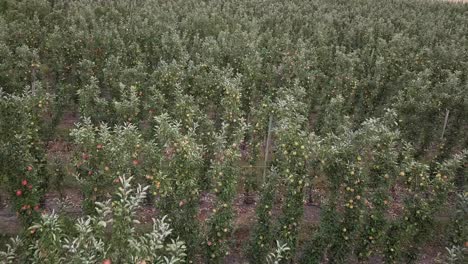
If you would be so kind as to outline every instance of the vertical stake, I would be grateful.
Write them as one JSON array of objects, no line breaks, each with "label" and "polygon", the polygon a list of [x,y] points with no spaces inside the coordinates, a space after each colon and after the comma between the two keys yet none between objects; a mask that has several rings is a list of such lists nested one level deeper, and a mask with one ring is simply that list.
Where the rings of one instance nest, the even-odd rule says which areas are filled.
[{"label": "vertical stake", "polygon": [[265,152],[264,166],[263,177],[263,182],[265,182],[266,175],[269,150],[270,143],[271,137],[272,120],[273,118],[271,114],[270,113],[269,120],[268,131],[266,143]]},{"label": "vertical stake", "polygon": [[34,63],[32,64],[31,79],[31,91],[33,94],[34,96],[36,93],[36,64]]},{"label": "vertical stake", "polygon": [[444,133],[445,133],[448,121],[449,114],[449,110],[447,109],[446,108],[446,113],[444,123],[443,129],[441,137],[442,140],[444,137]]}]

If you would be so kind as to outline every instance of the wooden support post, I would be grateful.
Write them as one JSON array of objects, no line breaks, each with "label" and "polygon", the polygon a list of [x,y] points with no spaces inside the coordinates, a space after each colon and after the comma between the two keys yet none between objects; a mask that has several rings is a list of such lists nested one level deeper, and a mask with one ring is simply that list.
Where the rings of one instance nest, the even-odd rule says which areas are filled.
[{"label": "wooden support post", "polygon": [[269,119],[268,132],[267,137],[265,150],[264,155],[265,156],[264,161],[263,181],[263,183],[265,182],[266,174],[268,168],[267,164],[268,160],[270,143],[271,139],[272,121],[273,118],[271,114],[269,117]]},{"label": "wooden support post", "polygon": [[449,110],[447,109],[446,108],[446,113],[444,123],[442,132],[441,137],[442,140],[444,137],[444,136],[446,129],[448,121],[449,114]]}]

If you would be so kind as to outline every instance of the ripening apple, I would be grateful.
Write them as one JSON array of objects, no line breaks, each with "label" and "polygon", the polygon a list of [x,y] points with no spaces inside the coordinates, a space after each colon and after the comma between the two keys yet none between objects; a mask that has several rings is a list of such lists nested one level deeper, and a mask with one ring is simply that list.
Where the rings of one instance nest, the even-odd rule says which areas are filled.
[{"label": "ripening apple", "polygon": [[26,186],[28,184],[27,180],[24,179],[24,181],[23,179],[21,184],[24,186]]},{"label": "ripening apple", "polygon": [[110,259],[104,259],[102,263],[103,264],[111,264],[112,263]]},{"label": "ripening apple", "polygon": [[17,190],[16,192],[16,196],[20,197],[21,195],[22,197],[22,191],[21,190]]}]

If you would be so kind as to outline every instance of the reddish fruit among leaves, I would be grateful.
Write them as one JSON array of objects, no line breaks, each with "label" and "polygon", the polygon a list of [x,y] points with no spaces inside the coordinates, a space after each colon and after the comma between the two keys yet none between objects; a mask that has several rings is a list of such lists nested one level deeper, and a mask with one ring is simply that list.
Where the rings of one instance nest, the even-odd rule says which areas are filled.
[{"label": "reddish fruit among leaves", "polygon": [[32,171],[33,169],[33,167],[31,166],[27,166],[27,171]]},{"label": "reddish fruit among leaves", "polygon": [[111,264],[112,263],[110,259],[107,259],[103,260],[102,264]]},{"label": "reddish fruit among leaves", "polygon": [[16,196],[18,196],[18,197],[22,195],[22,191],[21,190],[17,190],[16,192]]},{"label": "reddish fruit among leaves", "polygon": [[22,183],[20,183],[24,186],[26,186],[28,184],[27,180],[22,180]]},{"label": "reddish fruit among leaves", "polygon": [[93,171],[89,171],[88,174],[89,176],[93,175]]},{"label": "reddish fruit among leaves", "polygon": [[35,205],[34,208],[35,211],[39,211],[40,210],[40,206],[39,205]]},{"label": "reddish fruit among leaves", "polygon": [[97,147],[98,151],[99,150],[103,148],[103,145],[102,144],[98,144]]},{"label": "reddish fruit among leaves", "polygon": [[32,190],[32,185],[30,183],[28,186],[29,191],[30,190]]},{"label": "reddish fruit among leaves", "polygon": [[134,159],[132,163],[134,164],[132,165],[136,165],[135,166],[139,164],[139,161],[135,159],[135,161]]}]

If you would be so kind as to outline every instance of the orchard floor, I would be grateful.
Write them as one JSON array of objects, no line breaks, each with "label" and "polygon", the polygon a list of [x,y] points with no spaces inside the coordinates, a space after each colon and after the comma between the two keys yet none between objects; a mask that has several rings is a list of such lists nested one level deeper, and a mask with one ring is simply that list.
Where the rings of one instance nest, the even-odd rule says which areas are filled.
[{"label": "orchard floor", "polygon": [[[248,204],[244,203],[245,197],[242,195],[238,195],[234,202],[236,214],[234,225],[234,230],[230,255],[225,259],[224,263],[235,264],[242,264],[247,263],[246,257],[243,255],[244,249],[248,242],[251,230],[255,222],[255,211],[256,203]],[[62,212],[72,218],[76,218],[82,215],[81,205],[82,199],[81,193],[76,189],[64,189],[61,194],[57,192],[46,193],[44,210],[49,212],[53,211],[58,212]],[[12,209],[8,205],[8,201],[6,198],[5,193],[1,193],[2,198],[0,208],[0,244],[3,243],[1,237],[5,238],[9,236],[13,236],[21,231],[21,225]],[[311,235],[313,230],[318,224],[320,220],[320,205],[314,204],[304,204],[304,216],[301,223],[303,232],[300,235],[300,242]],[[420,257],[417,263],[424,264],[436,263],[435,259],[439,253],[444,254],[445,249],[436,241],[442,241],[435,236],[429,243],[422,248]],[[151,227],[151,219],[158,217],[159,213],[156,209],[154,205],[144,205],[138,213],[138,217],[141,222],[139,229],[144,230]],[[203,224],[210,215],[216,198],[211,194],[207,193],[203,193],[200,200],[199,220]],[[273,209],[273,219],[281,212],[281,201],[277,200]],[[374,264],[383,263],[382,259],[378,256],[373,256],[368,263]],[[258,200],[258,197],[254,196],[254,200]]]},{"label": "orchard floor", "polygon": [[[223,263],[232,264],[243,264],[248,263],[244,253],[249,241],[250,234],[255,222],[255,210],[259,195],[252,195],[253,203],[245,203],[245,199],[240,186],[234,205],[236,215],[230,253]],[[77,218],[83,215],[81,206],[83,199],[82,193],[72,178],[65,178],[61,186],[55,188],[46,194],[43,210],[47,212],[61,212],[72,218]],[[79,120],[77,112],[66,112],[57,128],[57,139],[49,142],[47,146],[49,161],[59,160],[65,164],[69,163],[73,147],[67,141],[69,132]],[[299,249],[303,241],[310,238],[320,221],[320,204],[324,195],[318,183],[317,188],[309,191],[312,202],[304,204],[304,213],[301,225],[301,233],[299,239]],[[14,236],[20,232],[22,228],[14,210],[10,206],[8,195],[0,189],[0,249],[2,249],[8,237]],[[437,254],[446,254],[442,239],[435,237],[423,247],[417,263],[422,264],[429,264],[436,263]],[[154,204],[147,204],[142,206],[137,215],[141,223],[138,227],[139,230],[149,230],[152,226],[152,218],[156,218],[160,215]],[[210,216],[215,203],[215,195],[208,193],[202,193],[199,203],[199,221],[202,226]],[[394,198],[388,218],[396,218],[401,212],[401,192],[398,188],[392,192]],[[276,219],[280,215],[282,202],[279,198],[275,202],[272,212],[272,219]],[[380,256],[374,256],[367,262],[373,264],[383,263]],[[311,125],[314,125],[315,117],[311,116]],[[442,217],[439,222],[447,221]],[[444,232],[434,232],[438,234]]]}]

